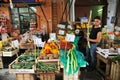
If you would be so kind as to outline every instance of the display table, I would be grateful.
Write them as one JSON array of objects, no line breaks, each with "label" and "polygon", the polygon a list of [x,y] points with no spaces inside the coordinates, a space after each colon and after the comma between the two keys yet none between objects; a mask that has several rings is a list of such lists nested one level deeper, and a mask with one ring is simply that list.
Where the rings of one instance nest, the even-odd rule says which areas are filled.
[{"label": "display table", "polygon": [[109,56],[106,58],[98,53],[97,54],[97,66],[96,67],[99,72],[106,78],[110,75],[111,63],[111,56]]}]

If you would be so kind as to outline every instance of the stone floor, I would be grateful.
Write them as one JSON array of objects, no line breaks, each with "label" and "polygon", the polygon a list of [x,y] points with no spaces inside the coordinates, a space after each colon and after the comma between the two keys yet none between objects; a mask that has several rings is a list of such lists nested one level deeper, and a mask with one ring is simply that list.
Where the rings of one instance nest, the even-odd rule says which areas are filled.
[{"label": "stone floor", "polygon": [[[96,70],[89,72],[88,72],[85,70],[81,70],[80,80],[104,80],[101,76]],[[16,80],[15,75],[16,74],[13,74],[9,73],[8,69],[0,69],[0,80]],[[57,74],[56,79],[57,80],[63,80],[63,74],[61,73],[59,74]],[[38,78],[37,80],[39,80]]]}]

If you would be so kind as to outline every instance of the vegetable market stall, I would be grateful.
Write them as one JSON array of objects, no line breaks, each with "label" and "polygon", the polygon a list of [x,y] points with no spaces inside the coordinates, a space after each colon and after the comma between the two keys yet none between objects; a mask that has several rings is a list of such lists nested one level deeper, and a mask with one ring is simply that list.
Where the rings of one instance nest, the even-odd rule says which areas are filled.
[{"label": "vegetable market stall", "polygon": [[109,49],[105,49],[97,48],[97,52],[96,50],[97,56],[97,66],[96,67],[98,71],[102,74],[105,79],[109,78],[109,77],[111,73],[110,73],[112,62],[112,58],[118,55],[118,53],[110,52],[109,53]]},{"label": "vegetable market stall", "polygon": [[59,49],[57,44],[55,43],[57,42],[52,41],[45,43],[45,44],[40,53],[36,60],[36,72],[40,79],[41,80],[52,80],[50,79],[55,80],[55,75],[58,70],[58,73],[60,69],[59,56]]},{"label": "vegetable market stall", "polygon": [[21,55],[9,65],[9,72],[11,73],[15,73],[16,75],[16,80],[36,80],[35,69],[35,60],[39,53],[39,50],[26,50],[24,54]]}]

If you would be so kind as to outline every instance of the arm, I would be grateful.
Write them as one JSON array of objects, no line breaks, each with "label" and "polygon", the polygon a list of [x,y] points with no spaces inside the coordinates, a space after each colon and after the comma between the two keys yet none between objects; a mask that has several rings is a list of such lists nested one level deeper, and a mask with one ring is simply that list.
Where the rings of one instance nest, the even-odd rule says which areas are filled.
[{"label": "arm", "polygon": [[94,39],[87,38],[87,41],[99,43],[98,42],[102,41],[101,40],[101,32],[99,32],[97,33],[97,37],[98,38]]}]

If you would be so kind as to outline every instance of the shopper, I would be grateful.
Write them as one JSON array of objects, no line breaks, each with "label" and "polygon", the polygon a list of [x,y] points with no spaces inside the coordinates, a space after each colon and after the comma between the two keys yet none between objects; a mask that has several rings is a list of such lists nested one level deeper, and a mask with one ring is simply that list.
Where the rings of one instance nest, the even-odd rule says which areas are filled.
[{"label": "shopper", "polygon": [[94,18],[93,25],[91,28],[90,34],[88,38],[87,36],[87,41],[91,42],[90,43],[90,48],[87,44],[86,49],[86,59],[89,63],[89,68],[87,69],[91,70],[94,70],[95,66],[95,59],[96,51],[95,53],[96,49],[96,48],[98,44],[101,40],[101,27],[100,23],[101,25],[101,20],[99,16],[97,16]]}]

